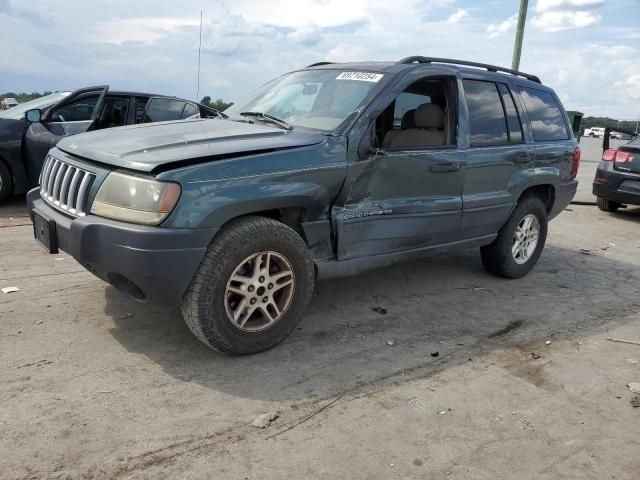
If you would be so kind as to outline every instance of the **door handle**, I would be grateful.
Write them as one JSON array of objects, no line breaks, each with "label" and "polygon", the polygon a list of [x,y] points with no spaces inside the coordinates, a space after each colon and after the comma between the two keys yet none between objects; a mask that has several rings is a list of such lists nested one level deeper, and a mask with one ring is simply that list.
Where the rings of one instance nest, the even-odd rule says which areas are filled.
[{"label": "door handle", "polygon": [[450,172],[460,171],[460,163],[444,162],[446,163],[442,163],[434,164],[430,166],[430,171],[435,173]]}]

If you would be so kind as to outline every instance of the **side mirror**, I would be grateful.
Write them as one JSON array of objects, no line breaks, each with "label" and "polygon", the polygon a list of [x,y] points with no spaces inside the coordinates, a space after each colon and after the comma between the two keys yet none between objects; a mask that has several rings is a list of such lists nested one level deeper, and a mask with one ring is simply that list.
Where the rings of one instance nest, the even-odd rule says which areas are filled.
[{"label": "side mirror", "polygon": [[40,109],[32,109],[27,111],[26,110],[25,116],[27,121],[31,122],[32,123],[40,123],[42,114]]}]

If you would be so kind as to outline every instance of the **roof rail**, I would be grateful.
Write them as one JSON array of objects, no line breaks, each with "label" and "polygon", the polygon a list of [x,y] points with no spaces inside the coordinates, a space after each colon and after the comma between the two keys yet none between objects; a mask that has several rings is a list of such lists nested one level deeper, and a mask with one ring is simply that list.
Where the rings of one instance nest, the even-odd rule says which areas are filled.
[{"label": "roof rail", "polygon": [[482,68],[492,72],[501,72],[519,76],[538,83],[542,83],[537,76],[514,70],[492,65],[476,62],[452,59],[420,56],[412,56],[401,59],[397,64],[426,63],[439,63],[452,64]]},{"label": "roof rail", "polygon": [[307,66],[307,67],[304,68],[310,68],[312,67],[326,65],[333,64],[334,62],[323,61],[321,62],[317,62]]}]

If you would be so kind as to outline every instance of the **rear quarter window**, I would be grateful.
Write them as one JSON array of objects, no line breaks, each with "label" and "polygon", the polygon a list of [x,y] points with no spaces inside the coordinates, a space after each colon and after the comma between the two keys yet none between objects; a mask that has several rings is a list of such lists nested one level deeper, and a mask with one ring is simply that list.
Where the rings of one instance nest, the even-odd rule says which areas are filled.
[{"label": "rear quarter window", "polygon": [[537,142],[557,140],[566,140],[570,138],[563,115],[553,94],[549,92],[526,87],[521,87],[520,92],[529,116],[531,122],[534,138]]}]

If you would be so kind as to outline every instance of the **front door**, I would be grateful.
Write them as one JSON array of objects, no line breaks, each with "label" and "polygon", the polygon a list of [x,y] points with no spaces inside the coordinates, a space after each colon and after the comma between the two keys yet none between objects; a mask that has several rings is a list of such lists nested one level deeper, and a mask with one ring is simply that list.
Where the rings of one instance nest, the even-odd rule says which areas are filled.
[{"label": "front door", "polygon": [[81,133],[88,131],[93,125],[108,89],[107,85],[98,87],[91,87],[75,91],[61,102],[53,106],[45,113],[41,122],[29,124],[23,142],[23,149],[27,173],[32,184],[37,183],[41,169],[48,151],[64,137]]},{"label": "front door", "polygon": [[[463,160],[456,146],[456,129],[457,105],[454,100],[456,84],[453,79],[427,77],[414,80],[403,88],[375,121],[375,142],[379,147],[350,165],[345,192],[333,209],[333,218],[336,229],[339,260],[382,254],[405,252],[453,241],[459,231],[462,203],[462,192],[464,175]],[[406,122],[402,129],[398,129],[399,120],[408,113],[415,116],[416,122]],[[393,141],[388,140],[390,131],[395,129]]]}]

